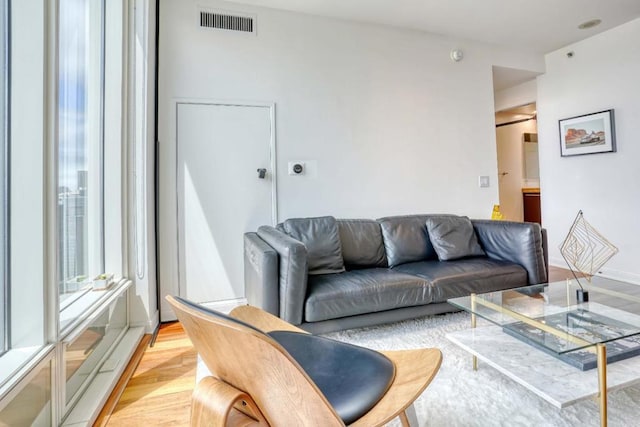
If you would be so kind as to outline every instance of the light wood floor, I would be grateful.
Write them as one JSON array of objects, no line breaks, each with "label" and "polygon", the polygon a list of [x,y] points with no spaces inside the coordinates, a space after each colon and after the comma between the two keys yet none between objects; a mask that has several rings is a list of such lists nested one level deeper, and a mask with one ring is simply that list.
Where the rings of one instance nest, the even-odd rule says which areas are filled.
[{"label": "light wood floor", "polygon": [[[180,324],[176,322],[162,325],[154,346],[146,349],[139,364],[110,416],[107,414],[100,417],[96,424],[100,426],[185,426],[189,424],[190,398],[194,387],[196,362],[196,353]],[[550,267],[550,281],[559,281],[569,277],[569,271],[560,268]]]},{"label": "light wood floor", "polygon": [[162,325],[154,346],[147,348],[137,368],[129,381],[112,414],[100,420],[95,424],[113,426],[184,426],[189,425],[190,398],[194,387],[196,362],[196,353],[180,324],[176,322]]}]

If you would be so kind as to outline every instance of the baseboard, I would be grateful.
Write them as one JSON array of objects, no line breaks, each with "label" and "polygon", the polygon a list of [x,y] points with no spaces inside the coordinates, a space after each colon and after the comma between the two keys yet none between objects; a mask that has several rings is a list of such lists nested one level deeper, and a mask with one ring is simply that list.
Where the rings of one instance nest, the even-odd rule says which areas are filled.
[{"label": "baseboard", "polygon": [[153,314],[152,318],[149,320],[145,326],[145,333],[148,334],[153,334],[157,328],[159,324],[159,310],[156,310]]},{"label": "baseboard", "polygon": [[132,377],[146,350],[151,340],[151,335],[145,334],[139,343],[134,353],[108,398],[98,415],[93,425],[95,427],[105,427],[108,425],[109,419],[116,407],[119,400],[127,386],[128,382]]},{"label": "baseboard", "polygon": [[604,277],[616,280],[622,281],[636,285],[640,285],[640,275],[633,273],[611,269],[605,267],[601,269],[598,275]]},{"label": "baseboard", "polygon": [[148,321],[136,322],[131,322],[131,327],[144,327],[144,334],[153,334],[157,328],[159,324],[159,312],[160,311],[156,310]]},{"label": "baseboard", "polygon": [[[636,285],[640,285],[640,275],[635,273],[617,270],[605,267],[604,267],[596,274],[599,276],[615,280],[617,280],[629,283]],[[552,266],[568,269],[566,262],[560,258],[550,258],[548,263]]]},{"label": "baseboard", "polygon": [[77,402],[65,420],[63,426],[71,427],[93,425],[103,408],[113,390],[135,354],[139,349],[139,344],[143,337],[143,328],[131,327],[112,351],[108,357],[115,361],[115,367],[105,370],[101,368],[95,376],[81,398]]}]

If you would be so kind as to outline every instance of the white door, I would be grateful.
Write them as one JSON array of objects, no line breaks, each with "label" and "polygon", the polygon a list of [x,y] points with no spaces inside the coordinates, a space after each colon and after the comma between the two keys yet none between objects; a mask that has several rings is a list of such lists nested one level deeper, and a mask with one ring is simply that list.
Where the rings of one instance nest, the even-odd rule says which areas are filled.
[{"label": "white door", "polygon": [[[177,288],[161,276],[162,294],[176,293],[195,302],[211,302],[244,298],[243,255],[243,232],[254,231],[261,225],[274,223],[275,213],[274,200],[275,192],[273,150],[273,106],[230,105],[186,102],[176,104],[176,183],[177,223],[175,228],[177,240]],[[169,320],[174,314],[162,312],[162,320]]]}]

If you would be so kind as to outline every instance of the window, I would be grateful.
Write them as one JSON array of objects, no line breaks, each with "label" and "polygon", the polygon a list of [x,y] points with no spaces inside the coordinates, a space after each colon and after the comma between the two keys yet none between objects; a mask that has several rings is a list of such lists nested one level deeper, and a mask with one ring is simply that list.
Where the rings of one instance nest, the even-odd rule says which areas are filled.
[{"label": "window", "polygon": [[8,117],[8,42],[8,0],[0,0],[0,355],[9,349],[9,321],[8,316],[9,286],[7,266],[8,242],[7,224],[8,220],[7,209],[8,191],[7,187],[8,181]]},{"label": "window", "polygon": [[[127,258],[124,236],[128,182],[123,166],[127,160],[124,115],[128,88],[126,78],[128,6],[134,4],[124,0],[0,0],[0,309],[0,425],[86,425],[91,421],[111,390],[104,385],[113,384],[126,367],[127,359],[144,333],[144,327],[129,327],[129,307],[132,282],[123,277]],[[116,281],[109,289],[91,292],[91,279],[106,271],[114,273]],[[11,281],[6,281],[7,272],[11,273]]]},{"label": "window", "polygon": [[104,271],[103,215],[104,77],[104,0],[60,0],[59,25],[58,174],[58,241],[59,247],[58,264],[60,307],[63,311],[89,288],[91,279]]}]

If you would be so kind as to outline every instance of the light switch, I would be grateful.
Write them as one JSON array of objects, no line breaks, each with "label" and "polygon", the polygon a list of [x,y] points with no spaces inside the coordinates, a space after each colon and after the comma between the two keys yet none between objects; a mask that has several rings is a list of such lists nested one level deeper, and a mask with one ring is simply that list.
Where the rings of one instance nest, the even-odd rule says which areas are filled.
[{"label": "light switch", "polygon": [[479,176],[479,187],[482,188],[486,188],[490,187],[490,177],[488,176]]}]

